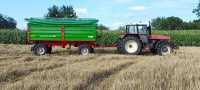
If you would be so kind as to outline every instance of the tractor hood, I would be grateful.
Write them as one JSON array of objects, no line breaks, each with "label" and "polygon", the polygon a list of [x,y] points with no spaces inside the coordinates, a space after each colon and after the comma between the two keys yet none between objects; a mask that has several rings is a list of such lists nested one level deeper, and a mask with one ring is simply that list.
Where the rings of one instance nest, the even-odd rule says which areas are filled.
[{"label": "tractor hood", "polygon": [[150,34],[149,39],[154,40],[170,40],[170,37],[162,35],[151,35]]}]

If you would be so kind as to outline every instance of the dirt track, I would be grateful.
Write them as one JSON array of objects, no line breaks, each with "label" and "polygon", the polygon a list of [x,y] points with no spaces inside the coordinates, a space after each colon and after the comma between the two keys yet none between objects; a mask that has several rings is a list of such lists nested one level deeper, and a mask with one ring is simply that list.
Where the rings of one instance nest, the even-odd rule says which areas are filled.
[{"label": "dirt track", "polygon": [[69,50],[57,48],[53,53],[54,54],[42,56],[35,56],[31,54],[30,50],[30,46],[14,45],[0,45],[0,89],[3,90],[36,90],[34,89],[40,90],[47,89],[56,90],[54,89],[63,90],[128,90],[133,89],[137,90],[156,89],[170,89],[196,90],[200,89],[200,47],[182,47],[175,53],[171,55],[162,57],[149,54],[138,56],[120,55],[116,53],[115,49],[100,49],[96,50],[96,54],[92,54],[88,56],[79,56],[76,49]]}]

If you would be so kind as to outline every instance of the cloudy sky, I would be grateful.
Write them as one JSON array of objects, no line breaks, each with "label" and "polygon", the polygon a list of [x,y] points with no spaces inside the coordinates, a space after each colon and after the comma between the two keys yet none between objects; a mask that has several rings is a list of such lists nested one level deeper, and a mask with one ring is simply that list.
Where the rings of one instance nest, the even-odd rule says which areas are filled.
[{"label": "cloudy sky", "polygon": [[22,29],[26,28],[26,23],[23,18],[36,17],[43,17],[47,12],[47,8],[53,5],[73,5],[75,9],[79,16],[79,17],[86,18],[95,18],[99,19],[100,23],[104,24],[114,29],[121,25],[131,23],[143,22],[147,22],[153,18],[160,16],[176,16],[180,17],[186,21],[189,21],[194,19],[197,17],[192,13],[192,9],[195,8],[199,1],[200,0],[2,0],[0,4],[0,13],[13,17],[17,20],[18,24],[18,28]]}]

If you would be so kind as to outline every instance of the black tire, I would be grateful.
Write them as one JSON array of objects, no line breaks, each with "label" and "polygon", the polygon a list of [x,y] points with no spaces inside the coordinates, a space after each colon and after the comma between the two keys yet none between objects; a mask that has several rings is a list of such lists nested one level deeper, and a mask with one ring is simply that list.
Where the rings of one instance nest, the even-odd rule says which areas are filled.
[{"label": "black tire", "polygon": [[80,46],[79,47],[79,54],[83,55],[87,55],[90,54],[91,50],[90,46],[89,48],[88,45],[82,45]]},{"label": "black tire", "polygon": [[47,53],[47,45],[43,44],[38,44],[33,48],[33,52],[34,54],[39,56],[44,55]]},{"label": "black tire", "polygon": [[51,54],[52,52],[52,47],[47,47],[47,54]]},{"label": "black tire", "polygon": [[157,47],[157,54],[160,54],[158,55],[163,56],[168,55],[172,53],[172,49],[169,43],[165,41],[162,42],[161,41]]},{"label": "black tire", "polygon": [[94,48],[90,48],[90,53],[95,53],[95,52]]},{"label": "black tire", "polygon": [[123,51],[123,41],[120,37],[117,42],[117,50],[119,54],[120,52],[120,55]]},{"label": "black tire", "polygon": [[152,50],[151,48],[151,52],[155,55],[157,54],[157,49],[153,48]]},{"label": "black tire", "polygon": [[35,47],[39,44],[33,44],[32,48],[31,46],[31,51],[34,52]]},{"label": "black tire", "polygon": [[[142,48],[142,44],[140,40],[138,39],[140,38],[134,37],[127,37],[122,40],[122,43],[119,44],[122,44],[119,49],[122,49],[119,51],[123,53],[123,54],[138,55],[141,53]],[[136,46],[131,46],[134,45]]]}]

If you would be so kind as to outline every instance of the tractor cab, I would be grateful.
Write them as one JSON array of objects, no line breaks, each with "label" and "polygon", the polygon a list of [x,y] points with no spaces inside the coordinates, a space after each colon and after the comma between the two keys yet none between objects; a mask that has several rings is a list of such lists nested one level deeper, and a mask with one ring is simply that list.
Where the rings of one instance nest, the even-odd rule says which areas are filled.
[{"label": "tractor cab", "polygon": [[136,24],[134,25],[126,25],[126,34],[133,34],[146,35],[151,35],[151,26],[145,25],[147,24]]}]

